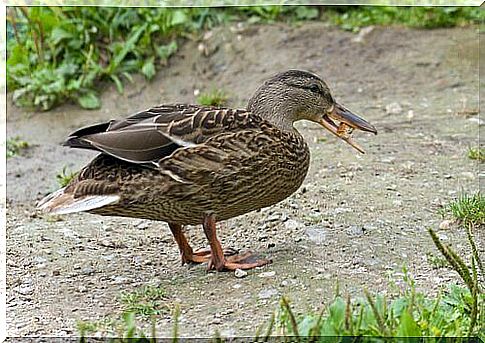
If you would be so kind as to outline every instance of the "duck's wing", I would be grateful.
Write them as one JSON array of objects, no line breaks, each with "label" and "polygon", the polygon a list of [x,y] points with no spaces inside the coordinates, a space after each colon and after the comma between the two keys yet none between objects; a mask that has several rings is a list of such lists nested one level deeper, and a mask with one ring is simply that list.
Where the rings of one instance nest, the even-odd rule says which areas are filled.
[{"label": "duck's wing", "polygon": [[260,118],[245,110],[180,104],[161,105],[135,114],[125,119],[106,122],[82,128],[72,133],[63,145],[72,147],[97,150],[122,160],[138,164],[154,164],[161,159],[168,156],[181,147],[188,147],[203,143],[210,138],[220,134],[258,127],[261,122]]}]

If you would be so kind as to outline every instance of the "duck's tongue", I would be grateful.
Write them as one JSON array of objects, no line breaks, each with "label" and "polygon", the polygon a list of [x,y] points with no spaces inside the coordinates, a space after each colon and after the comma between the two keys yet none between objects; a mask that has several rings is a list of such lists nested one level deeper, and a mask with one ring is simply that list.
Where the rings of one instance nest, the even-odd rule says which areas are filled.
[{"label": "duck's tongue", "polygon": [[[334,134],[345,141],[361,153],[366,153],[352,138],[351,135],[353,130],[356,129],[363,131],[371,132],[377,134],[376,128],[365,120],[347,109],[343,106],[337,103],[336,102],[331,110],[321,118],[320,123],[321,125]],[[339,125],[336,124],[333,120],[339,121]]]}]

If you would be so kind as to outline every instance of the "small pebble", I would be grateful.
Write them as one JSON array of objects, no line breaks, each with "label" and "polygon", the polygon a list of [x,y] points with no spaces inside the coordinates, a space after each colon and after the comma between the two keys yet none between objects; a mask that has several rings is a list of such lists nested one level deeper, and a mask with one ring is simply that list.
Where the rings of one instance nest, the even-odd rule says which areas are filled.
[{"label": "small pebble", "polygon": [[273,288],[269,289],[268,289],[260,291],[258,294],[259,299],[268,299],[278,294],[278,291],[275,289],[271,289]]},{"label": "small pebble", "polygon": [[284,225],[287,230],[295,230],[299,228],[303,227],[303,223],[300,222],[292,219],[290,219],[286,221]]},{"label": "small pebble", "polygon": [[393,103],[389,103],[391,104],[386,105],[385,109],[387,114],[401,114],[403,110],[403,109],[399,103],[395,102]]},{"label": "small pebble", "polygon": [[33,288],[30,286],[20,286],[17,288],[17,292],[22,295],[26,296],[32,294],[33,292]]},{"label": "small pebble", "polygon": [[144,221],[142,222],[137,225],[136,226],[137,229],[143,230],[147,229],[150,225],[150,222],[148,221]]},{"label": "small pebble", "polygon": [[270,222],[273,221],[278,221],[280,219],[280,215],[276,214],[274,214],[272,215],[268,217],[267,217],[266,221]]},{"label": "small pebble", "polygon": [[446,220],[442,221],[439,225],[439,229],[444,230],[448,230],[452,224],[454,222],[451,220]]},{"label": "small pebble", "polygon": [[268,272],[263,272],[258,275],[261,278],[266,278],[273,277],[277,274],[276,273],[275,271],[270,271]]},{"label": "small pebble", "polygon": [[388,186],[387,185],[386,190],[395,190],[397,189],[397,185],[393,184],[392,184]]},{"label": "small pebble", "polygon": [[222,319],[220,318],[214,318],[211,322],[211,324],[220,324],[222,323]]},{"label": "small pebble", "polygon": [[236,269],[234,273],[235,277],[238,278],[243,278],[247,276],[248,274],[247,272],[241,269]]},{"label": "small pebble", "polygon": [[85,275],[91,275],[96,271],[91,267],[86,267],[82,269],[81,273]]},{"label": "small pebble", "polygon": [[408,120],[412,120],[414,117],[414,112],[413,110],[409,110],[407,114],[407,118]]},{"label": "small pebble", "polygon": [[359,43],[360,43],[364,42],[365,37],[374,30],[374,26],[367,26],[369,27],[365,27],[359,30],[359,32],[356,36],[352,38],[352,42]]},{"label": "small pebble", "polygon": [[354,225],[349,227],[345,230],[347,235],[357,237],[364,235],[364,228],[359,226]]},{"label": "small pebble", "polygon": [[318,245],[323,245],[327,242],[326,238],[327,234],[327,230],[321,227],[317,226],[313,226],[306,229],[305,230],[305,234],[308,238],[309,240]]},{"label": "small pebble", "polygon": [[47,262],[47,259],[44,257],[40,256],[36,256],[35,258],[34,256],[34,262],[37,263],[43,263]]},{"label": "small pebble", "polygon": [[477,117],[473,117],[468,119],[469,122],[478,123],[479,126],[481,126],[485,124],[485,121],[484,121],[481,119]]}]

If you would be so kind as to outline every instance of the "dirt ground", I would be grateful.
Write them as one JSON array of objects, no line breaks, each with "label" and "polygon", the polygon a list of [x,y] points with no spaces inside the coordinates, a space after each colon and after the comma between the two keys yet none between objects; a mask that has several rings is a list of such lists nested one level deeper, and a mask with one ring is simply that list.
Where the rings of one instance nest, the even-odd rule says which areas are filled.
[{"label": "dirt ground", "polygon": [[[401,268],[407,265],[419,289],[431,294],[458,278],[451,269],[434,267],[428,260],[429,254],[437,254],[426,230],[429,226],[437,229],[442,219],[436,210],[463,192],[476,192],[479,187],[479,165],[466,157],[467,148],[478,144],[478,53],[478,30],[474,28],[441,29],[426,31],[401,28],[375,28],[365,35],[341,31],[321,23],[300,25],[235,26],[214,30],[199,41],[188,41],[149,84],[138,78],[120,96],[112,86],[107,86],[102,96],[103,106],[100,111],[84,111],[73,105],[65,105],[46,113],[31,113],[8,104],[7,137],[19,136],[33,146],[23,154],[7,160],[7,323],[9,336],[76,336],[76,320],[100,321],[121,313],[120,294],[151,284],[165,288],[167,312],[157,317],[157,332],[162,336],[170,336],[173,322],[170,312],[179,303],[181,312],[179,333],[183,336],[212,336],[217,329],[224,336],[253,335],[256,327],[266,322],[277,307],[281,294],[291,299],[297,313],[319,309],[332,298],[337,279],[343,294],[361,295],[364,287],[374,292],[390,292],[389,279],[402,285]],[[92,152],[69,150],[59,145],[72,129],[99,121],[124,116],[162,102],[195,102],[194,92],[221,88],[228,92],[233,106],[243,107],[253,91],[266,77],[290,68],[308,69],[318,73],[326,79],[336,99],[377,126],[378,136],[359,133],[355,137],[368,153],[363,156],[312,123],[301,123],[297,125],[309,143],[312,155],[311,169],[300,191],[278,205],[222,223],[219,234],[223,244],[242,250],[251,249],[273,259],[273,264],[248,273],[245,278],[236,278],[233,273],[207,273],[204,266],[181,266],[177,248],[165,223],[77,214],[56,219],[34,214],[35,202],[58,187],[55,176],[65,166],[75,171],[96,155]],[[439,230],[440,237],[460,250],[467,252],[466,235],[454,225]],[[188,227],[187,235],[195,248],[207,246],[202,228]],[[483,231],[475,233],[481,253],[485,253]]]}]

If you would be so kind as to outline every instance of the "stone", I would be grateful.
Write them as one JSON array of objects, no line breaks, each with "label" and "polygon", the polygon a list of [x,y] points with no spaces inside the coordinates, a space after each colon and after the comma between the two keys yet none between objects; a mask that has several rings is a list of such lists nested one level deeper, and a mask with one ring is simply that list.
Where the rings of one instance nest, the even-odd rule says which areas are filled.
[{"label": "stone", "polygon": [[347,235],[356,237],[364,235],[365,231],[363,227],[357,226],[354,225],[347,228],[346,231]]},{"label": "stone", "polygon": [[406,117],[407,117],[408,120],[412,120],[414,117],[414,112],[413,110],[409,110]]},{"label": "stone", "polygon": [[276,289],[270,288],[271,289],[266,289],[259,292],[258,294],[258,298],[261,299],[268,299],[278,294],[278,292]]},{"label": "stone", "polygon": [[295,230],[302,227],[303,225],[304,224],[300,222],[292,219],[290,219],[286,221],[284,225],[287,230]]},{"label": "stone", "polygon": [[280,215],[278,214],[273,214],[271,215],[265,219],[269,222],[276,221],[280,220]]},{"label": "stone", "polygon": [[247,276],[248,274],[249,273],[241,269],[236,269],[234,273],[235,277],[238,278],[243,278]]},{"label": "stone", "polygon": [[34,262],[37,264],[45,264],[46,261],[47,263],[47,259],[43,257],[39,256],[37,256],[34,258]]},{"label": "stone", "polygon": [[145,220],[141,222],[137,225],[136,226],[137,229],[143,230],[147,229],[150,225],[150,222],[146,220]]},{"label": "stone", "polygon": [[21,285],[16,288],[16,289],[18,293],[25,296],[30,295],[33,293],[33,287],[29,285]]},{"label": "stone", "polygon": [[477,117],[473,117],[468,119],[469,122],[476,123],[480,126],[484,125],[485,123],[485,121],[484,121],[481,119]]},{"label": "stone", "polygon": [[473,180],[475,178],[475,174],[471,172],[462,172],[461,175],[462,176],[465,178]]},{"label": "stone", "polygon": [[277,274],[276,273],[275,271],[270,271],[268,272],[263,272],[258,275],[261,278],[266,278],[273,277]]},{"label": "stone", "polygon": [[385,107],[387,115],[388,114],[393,115],[401,114],[403,112],[403,108],[402,107],[399,103],[395,102],[389,104]]},{"label": "stone", "polygon": [[88,266],[88,267],[83,268],[81,272],[82,274],[86,275],[90,275],[94,274],[95,271],[94,268]]},{"label": "stone", "polygon": [[374,26],[367,26],[369,27],[365,27],[359,30],[359,32],[356,36],[352,38],[352,42],[359,43],[363,43],[366,36],[370,34],[374,29]]},{"label": "stone", "polygon": [[319,226],[313,226],[305,229],[305,234],[308,238],[309,240],[318,245],[325,245],[326,243],[327,230]]},{"label": "stone", "polygon": [[439,225],[439,229],[444,230],[448,230],[453,223],[453,221],[451,220],[446,220],[442,221]]}]

